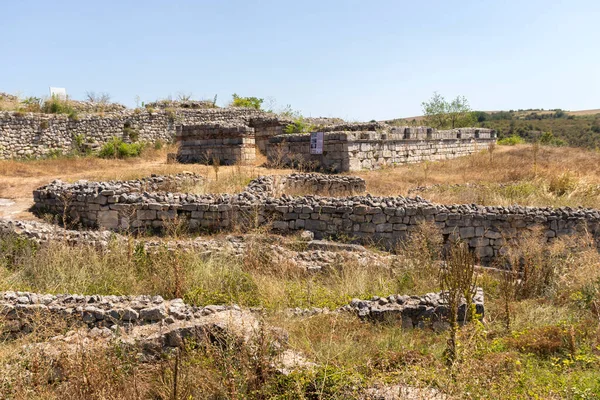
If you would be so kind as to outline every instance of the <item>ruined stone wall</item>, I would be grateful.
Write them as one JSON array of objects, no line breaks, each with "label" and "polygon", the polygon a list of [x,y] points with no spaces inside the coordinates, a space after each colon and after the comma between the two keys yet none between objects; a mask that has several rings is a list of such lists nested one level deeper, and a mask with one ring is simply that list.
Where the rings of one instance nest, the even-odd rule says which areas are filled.
[{"label": "ruined stone wall", "polygon": [[[276,166],[292,165],[312,169],[333,172],[356,171],[366,169],[376,169],[397,164],[450,159],[470,154],[487,148],[491,143],[495,143],[495,133],[488,129],[467,128],[439,131],[425,127],[396,127],[389,130],[341,131],[328,132],[325,128],[323,154],[310,154],[310,134],[296,134],[275,136],[270,139],[267,154],[270,163]],[[362,127],[377,129],[377,123],[359,125]]]},{"label": "ruined stone wall", "polygon": [[34,191],[34,211],[39,214],[49,213],[62,216],[65,211],[74,223],[90,227],[102,227],[115,230],[163,230],[175,217],[185,221],[191,231],[207,231],[241,229],[268,224],[277,232],[312,231],[316,238],[341,237],[350,238],[356,242],[375,243],[390,247],[405,239],[424,222],[435,224],[448,242],[460,239],[465,240],[484,264],[503,252],[507,242],[537,228],[550,240],[556,237],[586,232],[590,234],[600,243],[600,211],[596,209],[509,207],[489,207],[473,205],[437,205],[419,198],[358,196],[337,198],[309,196],[294,197],[285,195],[278,198],[272,196],[275,181],[271,178],[261,178],[241,194],[203,195],[157,192],[131,193],[127,186],[116,183],[78,182],[74,184],[67,184],[57,181]]},{"label": "ruined stone wall", "polygon": [[362,178],[351,176],[337,175],[307,174],[292,173],[294,174],[279,176],[273,176],[268,178],[274,180],[274,185],[273,196],[278,197],[284,194],[293,195],[344,196],[350,196],[359,194],[363,194],[366,190],[366,182]]},{"label": "ruined stone wall", "polygon": [[235,124],[214,124],[190,125],[178,126],[176,130],[176,141],[178,145],[177,160],[182,163],[203,163],[207,164],[216,163],[223,165],[232,165],[237,164],[246,165],[254,163],[256,155],[255,146],[254,129],[241,123]]},{"label": "ruined stone wall", "polygon": [[241,108],[214,108],[212,109],[172,109],[150,111],[146,109],[126,110],[119,112],[88,114],[79,115],[75,118],[70,118],[66,115],[13,112],[0,112],[0,159],[21,158],[37,158],[46,156],[54,152],[68,153],[82,143],[92,148],[98,148],[113,137],[121,138],[126,141],[131,140],[125,129],[126,125],[138,133],[138,141],[153,143],[157,141],[170,142],[174,140],[176,127],[183,125],[194,125],[208,123],[221,123],[236,120],[249,124],[251,119],[265,115],[263,111]]},{"label": "ruined stone wall", "polygon": [[251,118],[248,124],[255,129],[255,140],[257,149],[263,154],[267,155],[267,148],[270,138],[279,135],[283,134],[285,126],[292,122],[291,120],[274,115],[268,115]]}]

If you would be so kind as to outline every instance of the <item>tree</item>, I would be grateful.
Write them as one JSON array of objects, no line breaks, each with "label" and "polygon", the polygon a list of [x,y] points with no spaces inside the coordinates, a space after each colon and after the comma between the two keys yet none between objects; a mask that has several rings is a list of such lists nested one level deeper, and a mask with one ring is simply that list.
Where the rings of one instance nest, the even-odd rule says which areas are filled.
[{"label": "tree", "polygon": [[234,93],[232,97],[233,97],[232,106],[237,107],[253,108],[259,110],[260,110],[264,99],[255,97],[241,97]]},{"label": "tree", "polygon": [[427,124],[435,128],[444,128],[447,124],[447,103],[442,95],[436,92],[435,91],[432,97],[428,102],[422,102],[422,107],[425,118]]},{"label": "tree", "polygon": [[471,111],[470,107],[467,100],[464,96],[458,96],[450,102],[446,101],[444,97],[435,91],[432,98],[428,101],[422,103],[423,112],[428,125],[438,129],[447,128],[457,128],[472,125],[475,121],[475,117]]}]

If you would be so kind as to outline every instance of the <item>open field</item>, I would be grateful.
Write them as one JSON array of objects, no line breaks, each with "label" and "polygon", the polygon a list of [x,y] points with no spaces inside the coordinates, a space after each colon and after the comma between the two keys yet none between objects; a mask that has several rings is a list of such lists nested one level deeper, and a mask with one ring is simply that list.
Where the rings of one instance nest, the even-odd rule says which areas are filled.
[{"label": "open field", "polygon": [[[459,356],[450,366],[445,362],[448,334],[427,329],[401,330],[397,325],[362,321],[352,315],[322,312],[312,316],[291,316],[288,311],[297,307],[337,309],[355,298],[365,299],[392,294],[423,294],[441,289],[438,277],[441,245],[432,227],[425,226],[382,264],[340,263],[318,273],[299,269],[277,255],[271,243],[301,251],[304,242],[294,236],[282,239],[259,228],[246,238],[248,250],[240,257],[223,251],[209,254],[164,249],[152,255],[127,246],[110,245],[109,251],[57,242],[40,245],[8,235],[0,237],[0,289],[45,293],[118,294],[158,294],[167,299],[181,297],[191,305],[228,304],[262,308],[261,317],[265,324],[286,329],[290,347],[318,365],[283,376],[271,367],[271,355],[262,348],[189,346],[176,356],[165,356],[156,362],[144,362],[136,352],[115,346],[88,351],[82,347],[59,358],[49,357],[33,345],[49,335],[41,326],[33,334],[0,344],[0,397],[59,399],[181,399],[200,398],[223,399],[259,398],[292,399],[337,399],[364,398],[365,388],[402,387],[417,399],[526,398],[561,399],[600,399],[600,255],[589,237],[574,237],[547,244],[537,231],[509,251],[512,258],[521,260],[528,273],[517,286],[510,274],[478,269],[476,283],[484,289],[486,312],[484,323],[472,322],[458,331]],[[357,173],[367,181],[367,192],[376,195],[418,195],[438,203],[477,203],[486,205],[577,206],[600,208],[600,153],[578,149],[522,145],[511,147],[497,146],[492,150],[444,162],[415,164]],[[53,179],[74,180],[132,179],[154,174],[172,174],[188,170],[207,177],[207,182],[192,191],[238,193],[255,176],[292,172],[261,167],[183,165],[164,163],[169,149],[147,151],[141,159],[109,160],[92,157],[29,161],[0,161],[0,198],[14,199],[10,218],[35,218],[25,210],[31,203],[31,190]],[[387,255],[373,247],[370,254]]]},{"label": "open field", "polygon": [[[399,195],[420,195],[429,200],[443,204],[464,203],[476,203],[484,205],[510,205],[516,203],[529,206],[580,206],[596,208],[600,207],[600,153],[572,148],[562,148],[541,146],[537,150],[529,144],[511,147],[496,146],[492,153],[485,151],[470,156],[442,162],[429,162],[392,167],[381,170],[360,172],[356,174],[366,180],[368,192],[374,195],[394,196]],[[214,167],[195,164],[166,164],[166,154],[172,149],[166,148],[162,150],[148,150],[141,159],[114,160],[89,157],[23,161],[0,161],[0,197],[14,200],[21,211],[25,211],[31,203],[31,191],[55,178],[70,182],[82,179],[92,180],[131,179],[157,174],[172,174],[184,171],[194,172],[208,178],[203,188],[195,188],[206,193],[239,193],[250,180],[262,175],[291,173],[291,170],[266,168],[258,166],[220,166],[216,171]]]}]

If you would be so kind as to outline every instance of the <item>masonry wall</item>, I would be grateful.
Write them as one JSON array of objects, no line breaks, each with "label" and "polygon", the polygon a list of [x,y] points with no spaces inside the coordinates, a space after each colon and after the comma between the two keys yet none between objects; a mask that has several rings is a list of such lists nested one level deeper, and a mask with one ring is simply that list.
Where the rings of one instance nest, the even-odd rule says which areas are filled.
[{"label": "masonry wall", "polygon": [[242,124],[232,125],[222,123],[218,124],[210,124],[178,126],[176,130],[176,142],[178,146],[177,161],[184,163],[203,163],[208,164],[217,162],[221,165],[229,165],[240,164],[245,165],[254,163],[256,157],[254,129]]},{"label": "masonry wall", "polygon": [[175,217],[187,221],[190,231],[206,231],[229,230],[268,224],[275,231],[287,233],[305,229],[314,232],[316,238],[343,237],[366,243],[375,242],[390,247],[405,239],[424,222],[431,222],[438,227],[448,242],[459,239],[465,240],[484,264],[504,252],[507,242],[519,237],[522,233],[538,229],[550,240],[556,237],[587,232],[600,244],[600,211],[595,209],[508,207],[488,207],[472,205],[435,205],[419,198],[361,196],[334,198],[309,196],[301,197],[283,196],[279,198],[272,197],[273,181],[264,177],[241,193],[234,195],[205,195],[154,193],[131,193],[123,185],[85,182],[68,185],[58,181],[34,191],[34,211],[39,214],[49,213],[62,216],[65,209],[74,223],[90,227],[100,227],[116,230],[161,230]]},{"label": "masonry wall", "polygon": [[210,122],[217,123],[235,120],[250,124],[251,119],[259,119],[267,113],[258,110],[239,108],[216,108],[212,109],[161,109],[154,111],[143,109],[133,110],[129,109],[119,112],[78,115],[77,119],[71,119],[65,115],[11,112],[0,112],[0,159],[21,158],[37,158],[46,156],[53,152],[67,153],[73,150],[80,142],[93,149],[98,148],[115,136],[129,141],[129,136],[123,132],[126,124],[139,133],[139,141],[152,143],[156,141],[170,142],[174,140],[176,127],[182,125],[196,125]]},{"label": "masonry wall", "polygon": [[323,155],[310,154],[310,135],[304,134],[282,135],[271,137],[266,153],[271,164],[283,166],[291,165],[332,172],[355,171],[365,169],[376,169],[397,164],[444,160],[467,155],[486,148],[495,141],[495,133],[488,129],[465,128],[461,129],[439,131],[425,127],[400,127],[385,131],[333,131],[324,133]]}]

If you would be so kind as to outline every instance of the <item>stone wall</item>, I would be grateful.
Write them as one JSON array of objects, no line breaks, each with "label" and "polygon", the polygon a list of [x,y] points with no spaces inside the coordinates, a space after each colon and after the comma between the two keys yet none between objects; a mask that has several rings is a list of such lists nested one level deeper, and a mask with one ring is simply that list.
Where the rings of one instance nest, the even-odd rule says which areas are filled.
[{"label": "stone wall", "polygon": [[[447,291],[437,293],[429,293],[423,296],[410,295],[391,295],[387,297],[380,297],[376,296],[369,300],[354,299],[342,309],[356,313],[359,318],[378,322],[399,323],[404,329],[431,327],[436,330],[446,329],[448,325],[448,312]],[[484,319],[484,296],[483,289],[476,288],[472,301],[476,314],[480,319]],[[460,324],[464,324],[469,318],[467,304],[463,296],[459,305],[457,319]]]},{"label": "stone wall", "polygon": [[240,122],[236,124],[213,123],[198,125],[188,125],[178,126],[176,130],[176,143],[178,144],[177,161],[183,163],[202,163],[207,164],[218,163],[222,165],[232,165],[236,164],[249,165],[255,162],[256,156],[254,130]]},{"label": "stone wall", "polygon": [[550,241],[558,236],[589,233],[600,243],[600,211],[596,209],[509,207],[495,207],[471,205],[437,205],[420,198],[356,196],[339,198],[310,196],[289,196],[273,197],[274,178],[268,177],[257,180],[240,194],[203,195],[163,192],[132,193],[127,186],[117,183],[89,182],[83,181],[72,184],[55,181],[34,191],[34,212],[40,215],[46,213],[62,216],[65,212],[75,223],[90,227],[102,227],[114,230],[151,230],[162,231],[175,217],[186,222],[190,231],[210,231],[242,229],[268,224],[275,231],[284,233],[305,230],[312,231],[316,238],[343,237],[364,243],[377,243],[391,248],[398,242],[404,240],[424,222],[435,223],[448,243],[460,239],[468,243],[483,264],[503,253],[508,242],[533,229],[540,229]]},{"label": "stone wall", "polygon": [[294,173],[289,175],[277,176],[268,177],[275,180],[275,187],[272,195],[277,198],[283,194],[294,195],[344,196],[350,196],[359,194],[363,194],[366,190],[366,182],[361,178],[353,176],[338,175],[306,174]]},{"label": "stone wall", "polygon": [[70,118],[66,115],[14,112],[0,112],[0,159],[21,158],[35,158],[47,156],[54,152],[68,153],[82,144],[95,150],[114,137],[119,137],[126,141],[131,139],[124,128],[128,127],[138,133],[139,141],[152,143],[158,141],[173,142],[177,126],[211,123],[223,123],[231,121],[242,121],[249,126],[252,118],[256,118],[269,114],[257,110],[241,108],[214,108],[210,109],[161,109],[153,111],[146,109],[129,109],[122,111],[79,115],[75,118]]},{"label": "stone wall", "polygon": [[[366,169],[377,169],[398,164],[449,159],[470,154],[488,147],[491,143],[495,143],[495,133],[488,129],[467,128],[439,131],[425,127],[396,127],[382,131],[383,123],[368,123],[364,124],[356,124],[356,127],[369,130],[356,130],[351,126],[337,126],[321,128],[324,134],[323,155],[310,154],[310,135],[304,134],[281,135],[271,137],[267,151],[269,162],[275,166],[286,166],[290,165],[331,172],[356,171]],[[338,132],[334,129],[345,129]]]}]

